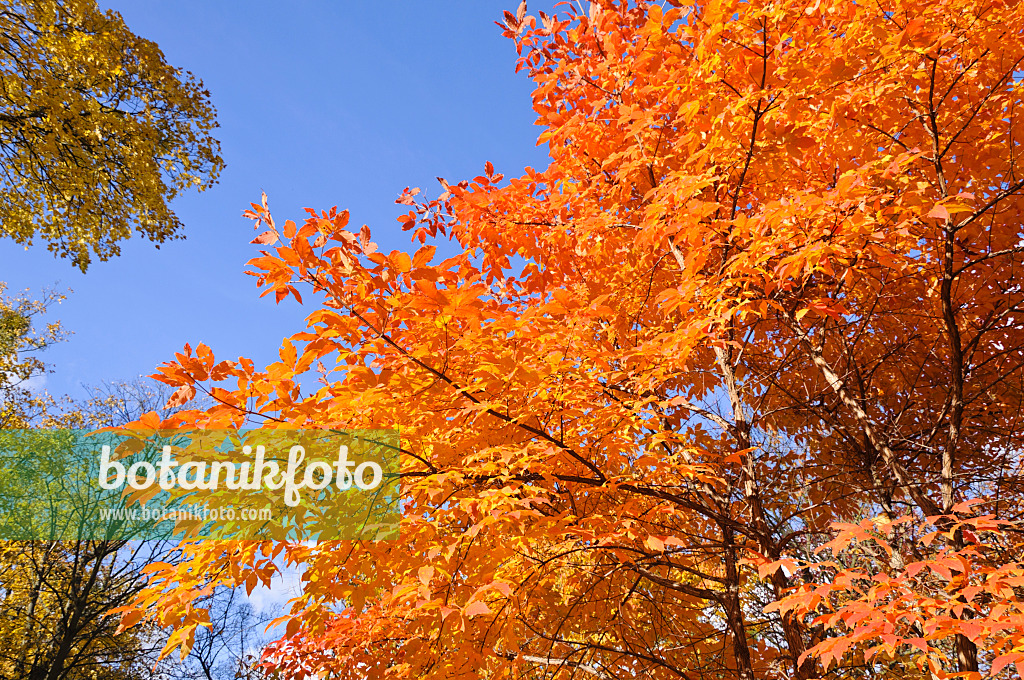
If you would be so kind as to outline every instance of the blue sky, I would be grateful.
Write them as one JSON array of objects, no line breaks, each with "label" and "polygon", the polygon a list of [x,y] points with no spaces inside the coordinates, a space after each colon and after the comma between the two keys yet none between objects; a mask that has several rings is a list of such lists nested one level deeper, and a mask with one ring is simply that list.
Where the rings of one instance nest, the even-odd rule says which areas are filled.
[{"label": "blue sky", "polygon": [[123,245],[121,258],[92,264],[84,276],[37,245],[28,251],[0,239],[0,279],[9,282],[8,293],[48,288],[71,289],[68,299],[51,313],[75,334],[42,356],[56,370],[45,381],[50,393],[81,396],[81,385],[146,375],[186,343],[207,342],[221,358],[251,357],[259,364],[274,360],[282,338],[301,329],[306,310],[289,300],[277,307],[270,298],[259,299],[254,279],[243,274],[244,262],[255,254],[252,226],[240,213],[265,190],[276,219],[302,219],[304,207],[350,209],[354,226],[367,223],[383,251],[408,248],[408,236],[398,228],[395,198],[405,186],[421,186],[427,196],[440,192],[434,176],[456,181],[480,174],[486,160],[508,176],[518,175],[525,166],[544,167],[546,155],[535,143],[538,133],[530,103],[531,84],[525,74],[514,74],[515,49],[493,23],[514,0],[334,1],[119,0],[100,4],[120,12],[133,32],[159,43],[169,62],[202,78],[218,111],[225,170],[214,189],[181,197],[173,205],[184,223],[186,239],[156,248],[136,237]]}]

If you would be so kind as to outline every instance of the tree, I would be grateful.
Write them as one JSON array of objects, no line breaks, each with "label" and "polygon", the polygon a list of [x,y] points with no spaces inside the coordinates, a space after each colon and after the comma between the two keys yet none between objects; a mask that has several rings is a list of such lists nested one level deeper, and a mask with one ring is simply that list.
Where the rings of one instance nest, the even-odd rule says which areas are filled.
[{"label": "tree", "polygon": [[262,649],[266,642],[264,629],[271,620],[267,613],[256,613],[250,604],[244,601],[239,589],[225,589],[208,596],[202,604],[209,613],[210,625],[197,630],[196,639],[189,655],[181,659],[173,658],[164,659],[159,666],[158,677],[162,680],[261,680],[266,676],[259,662]]},{"label": "tree", "polygon": [[[311,212],[303,224],[274,222],[265,200],[251,209],[263,251],[249,263],[266,296],[317,299],[304,330],[283,341],[279,361],[258,370],[250,360],[219,360],[207,345],[188,346],[158,372],[180,403],[204,392],[216,405],[182,412],[162,425],[402,429],[404,532],[396,542],[181,545],[181,563],[157,569],[130,613],[179,627],[171,646],[187,647],[202,615],[187,594],[213,586],[270,580],[283,563],[304,565],[304,589],[266,663],[287,677],[577,677],[616,678],[1007,677],[1014,663],[1024,675],[1021,457],[1024,356],[1021,118],[1024,6],[1000,0],[856,3],[829,0],[719,1],[694,5],[602,0],[564,17],[507,13],[503,24],[536,86],[533,100],[551,163],[507,182],[492,168],[422,204],[408,188],[397,201],[410,209],[399,221],[421,245],[415,252],[378,253],[367,227],[349,231],[347,211]],[[436,263],[436,243],[446,236],[456,244],[455,255]]]},{"label": "tree", "polygon": [[51,322],[41,329],[32,330],[32,319],[46,313],[47,308],[59,303],[65,298],[58,293],[49,292],[40,299],[34,300],[23,294],[13,299],[3,295],[6,285],[0,281],[0,428],[13,428],[24,427],[46,410],[50,400],[33,392],[29,387],[29,380],[45,375],[46,367],[38,357],[38,353],[52,343],[61,341],[65,334],[58,322]]},{"label": "tree", "polygon": [[85,272],[94,255],[102,261],[119,254],[119,243],[136,231],[158,244],[179,236],[181,223],[167,204],[182,190],[193,186],[201,190],[212,185],[223,166],[218,143],[210,134],[216,126],[214,109],[200,80],[169,65],[157,45],[130,32],[117,12],[100,12],[94,0],[4,0],[0,5],[0,233],[27,247],[39,238],[49,250]]},{"label": "tree", "polygon": [[151,677],[150,671],[160,644],[157,631],[150,625],[121,630],[110,611],[131,601],[144,583],[139,577],[139,568],[159,557],[162,547],[154,543],[118,541],[4,541],[0,547],[0,629],[4,633],[0,648],[0,670],[4,677],[31,680],[131,680]]},{"label": "tree", "polygon": [[[113,610],[129,604],[146,584],[141,572],[149,564],[168,558],[168,543],[159,541],[133,541],[118,537],[96,540],[75,538],[75,527],[46,527],[49,516],[40,516],[39,505],[46,492],[34,483],[38,473],[53,479],[69,472],[52,468],[56,465],[68,465],[67,455],[48,456],[51,451],[60,451],[61,434],[68,428],[89,429],[123,424],[141,413],[160,408],[171,393],[158,384],[141,380],[108,382],[88,390],[90,397],[80,401],[35,398],[28,410],[23,399],[12,406],[8,426],[0,429],[0,450],[3,454],[2,483],[4,536],[10,537],[14,528],[40,540],[3,540],[0,548],[0,677],[30,680],[133,680],[153,677],[157,653],[164,643],[162,633],[148,621],[122,630]],[[17,451],[5,435],[8,429],[32,427],[50,428],[39,434],[56,443],[41,450]],[[233,640],[217,634],[210,642],[233,651]],[[32,494],[38,494],[28,506],[29,512],[19,512],[18,500]],[[54,530],[60,533],[48,540],[41,540]],[[14,446],[24,441],[14,434]]]},{"label": "tree", "polygon": [[131,380],[102,381],[99,385],[82,386],[88,397],[76,400],[66,400],[61,408],[52,409],[32,423],[38,427],[94,429],[119,426],[133,421],[149,412],[158,412],[167,417],[178,411],[179,407],[165,408],[172,391],[164,385],[141,376]]}]

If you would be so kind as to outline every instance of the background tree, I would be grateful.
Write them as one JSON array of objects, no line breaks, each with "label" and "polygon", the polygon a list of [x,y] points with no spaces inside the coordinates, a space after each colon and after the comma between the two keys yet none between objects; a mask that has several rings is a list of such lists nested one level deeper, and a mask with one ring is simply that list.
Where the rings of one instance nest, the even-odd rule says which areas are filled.
[{"label": "background tree", "polygon": [[63,340],[65,333],[58,322],[51,322],[41,329],[32,329],[32,321],[46,312],[47,308],[62,301],[64,296],[54,293],[47,293],[42,299],[34,300],[23,294],[13,298],[4,295],[6,285],[0,281],[0,429],[24,427],[44,413],[51,399],[40,391],[30,389],[32,379],[44,376],[47,369],[37,354],[50,344]]},{"label": "background tree", "polygon": [[153,626],[136,626],[121,632],[111,610],[130,601],[142,585],[138,569],[159,557],[165,549],[155,542],[97,541],[4,541],[0,549],[0,626],[4,633],[0,648],[0,670],[4,677],[28,680],[130,680],[150,677],[156,651],[162,645]]},{"label": "background tree", "polygon": [[[133,542],[126,540],[67,540],[67,536],[57,536],[55,540],[7,540],[0,542],[0,628],[5,632],[0,647],[0,676],[30,680],[130,680],[150,677],[161,642],[159,630],[142,624],[123,631],[110,611],[131,601],[144,584],[140,569],[166,555],[167,546],[159,542]],[[92,428],[122,423],[121,414],[155,406],[158,392],[142,382],[106,385],[81,402],[33,396],[12,405],[11,427],[65,427]],[[60,471],[49,470],[45,451],[33,455],[30,470],[13,470],[11,452],[5,449],[4,495],[18,494],[18,488],[37,472],[60,476]],[[47,520],[32,513],[17,519],[24,527]],[[36,526],[36,535],[47,536],[47,526]]]},{"label": "background tree", "polygon": [[[146,584],[141,571],[148,565],[168,557],[169,543],[157,541],[103,540],[69,540],[66,534],[56,540],[0,540],[0,664],[0,677],[28,680],[131,680],[163,677],[181,680],[206,676],[183,673],[183,667],[168,661],[158,667],[157,655],[168,635],[146,621],[121,631],[114,609],[128,605]],[[120,425],[141,414],[163,406],[171,392],[159,384],[142,378],[131,381],[112,381],[86,390],[91,395],[78,401],[33,397],[27,409],[23,400],[12,405],[10,427],[75,428],[91,429]],[[233,599],[231,591],[208,598],[218,626],[200,638],[213,652],[217,674],[207,680],[225,677],[222,666],[248,668],[246,654],[259,653],[259,632],[239,629],[244,626],[257,627],[258,619]],[[9,450],[5,449],[1,485],[4,497],[17,496],[19,488],[36,472],[59,476],[62,471],[46,470],[45,452],[33,456],[24,472],[13,468]],[[42,519],[33,513],[13,520],[21,522],[23,528]],[[46,536],[47,527],[35,527],[36,536]],[[5,526],[13,517],[5,513]],[[3,534],[12,535],[6,525]]]},{"label": "background tree", "polygon": [[[94,257],[104,260],[119,253],[119,243],[136,231],[157,243],[180,236],[181,223],[167,205],[182,189],[211,187],[223,166],[217,141],[211,137],[216,114],[200,81],[167,64],[157,45],[131,33],[116,12],[101,12],[92,0],[0,2],[0,234],[28,247],[37,240],[84,272]],[[0,676],[35,680],[151,678],[154,646],[161,646],[159,632],[144,624],[120,632],[110,610],[128,603],[142,585],[139,569],[163,555],[163,546],[116,541],[5,541],[0,547]],[[62,297],[52,294],[40,301],[0,299],[0,428],[51,427],[96,427],[122,423],[161,404],[167,397],[141,382],[105,384],[78,403],[29,390],[29,381],[46,371],[35,353],[63,335],[58,323],[32,333],[32,319]]]},{"label": "background tree", "polygon": [[[188,346],[158,374],[181,402],[205,392],[216,404],[179,413],[165,425],[357,428],[402,428],[404,532],[396,543],[183,545],[181,563],[159,569],[131,613],[180,627],[172,642],[187,647],[202,615],[188,595],[206,588],[268,580],[284,563],[304,564],[304,589],[267,661],[286,677],[557,678],[979,677],[1023,672],[1020,442],[1024,440],[1024,318],[1021,138],[1024,6],[1001,0],[860,3],[794,0],[650,3],[603,0],[563,17],[506,13],[503,25],[535,83],[534,104],[552,160],[506,182],[492,167],[423,204],[408,189],[398,201],[411,209],[399,220],[423,246],[411,253],[377,253],[368,228],[348,230],[348,212],[312,212],[304,224],[274,223],[265,201],[251,210],[264,251],[249,264],[268,295],[322,300],[269,367],[218,358],[206,345]],[[447,236],[458,246],[454,256],[436,263],[434,241]]]},{"label": "background tree", "polygon": [[218,143],[210,134],[216,126],[214,109],[200,80],[167,64],[157,44],[133,34],[115,11],[100,12],[94,0],[3,0],[0,9],[0,233],[28,247],[37,239],[58,256],[67,258],[84,272],[94,256],[103,261],[119,253],[119,243],[136,231],[157,243],[180,236],[181,224],[167,203],[183,189],[194,186],[201,190],[212,185],[223,166]]},{"label": "background tree", "polygon": [[168,680],[261,680],[268,676],[261,664],[261,656],[267,641],[266,628],[273,618],[265,612],[256,612],[243,596],[241,589],[222,589],[205,598],[201,604],[209,613],[210,625],[198,630],[190,654],[183,658],[171,657],[163,659],[158,667],[158,677]]}]

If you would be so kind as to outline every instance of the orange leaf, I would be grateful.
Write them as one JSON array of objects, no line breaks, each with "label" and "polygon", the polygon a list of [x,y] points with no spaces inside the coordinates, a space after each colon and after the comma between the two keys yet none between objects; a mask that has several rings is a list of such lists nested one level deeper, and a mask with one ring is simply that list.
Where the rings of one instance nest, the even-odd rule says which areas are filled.
[{"label": "orange leaf", "polygon": [[278,241],[278,235],[273,231],[265,231],[254,238],[250,243],[266,245],[272,245]]},{"label": "orange leaf", "polygon": [[464,616],[471,618],[478,615],[486,615],[492,613],[486,603],[480,600],[475,600],[467,605],[462,611]]},{"label": "orange leaf", "polygon": [[179,387],[171,396],[167,401],[164,408],[171,409],[180,406],[194,398],[196,394],[196,387],[190,384]]}]

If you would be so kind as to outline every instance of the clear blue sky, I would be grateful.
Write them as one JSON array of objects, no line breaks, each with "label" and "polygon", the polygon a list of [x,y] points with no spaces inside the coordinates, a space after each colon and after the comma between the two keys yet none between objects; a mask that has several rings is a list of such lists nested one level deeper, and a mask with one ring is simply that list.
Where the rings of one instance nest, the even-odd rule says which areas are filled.
[{"label": "clear blue sky", "polygon": [[515,0],[339,1],[119,0],[101,4],[121,13],[131,30],[160,44],[169,62],[202,78],[218,110],[225,170],[214,189],[178,198],[173,207],[184,222],[186,239],[156,248],[149,242],[133,237],[116,260],[93,263],[85,276],[37,246],[29,252],[0,239],[0,279],[9,282],[9,292],[55,287],[74,290],[53,313],[74,335],[42,356],[56,370],[45,382],[50,393],[81,395],[80,385],[147,375],[186,343],[207,342],[221,358],[251,357],[259,364],[275,360],[281,338],[301,329],[301,319],[308,311],[289,301],[277,307],[270,298],[259,299],[254,279],[242,273],[245,261],[255,254],[252,226],[240,213],[265,190],[276,218],[302,219],[304,207],[350,209],[354,225],[369,224],[383,251],[409,246],[395,219],[400,212],[393,201],[405,186],[420,186],[428,196],[439,192],[435,175],[454,181],[479,174],[486,160],[510,177],[528,165],[544,167],[546,155],[536,141],[528,78],[514,73],[515,49],[493,23]]}]

